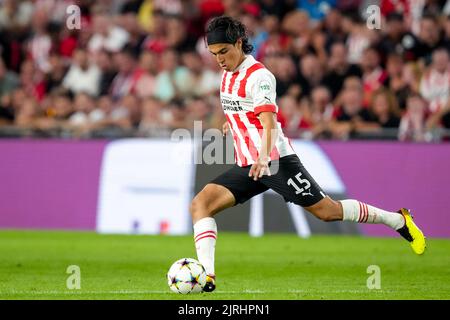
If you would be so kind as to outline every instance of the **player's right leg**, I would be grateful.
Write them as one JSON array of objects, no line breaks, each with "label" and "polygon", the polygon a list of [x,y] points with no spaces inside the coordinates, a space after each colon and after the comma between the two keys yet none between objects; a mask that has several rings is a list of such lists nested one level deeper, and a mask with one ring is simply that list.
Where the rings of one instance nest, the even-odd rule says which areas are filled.
[{"label": "player's right leg", "polygon": [[194,235],[198,259],[200,263],[204,265],[207,273],[207,284],[203,290],[209,292],[215,290],[215,278],[214,261],[215,247],[217,235],[217,226],[213,216],[217,213],[227,208],[246,201],[252,197],[267,190],[266,186],[258,181],[255,181],[248,176],[250,166],[242,167],[235,165],[234,167],[217,177],[195,196],[191,204],[190,209],[194,226]]},{"label": "player's right leg", "polygon": [[199,262],[204,266],[207,274],[207,282],[203,291],[210,292],[215,289],[215,274],[214,265],[215,247],[217,235],[217,226],[213,216],[217,213],[227,208],[232,207],[235,203],[234,195],[226,188],[220,185],[209,183],[193,199],[190,206],[190,211],[193,223],[195,244]]},{"label": "player's right leg", "polygon": [[192,219],[194,225],[199,221],[203,219],[213,217],[217,213],[227,208],[234,206],[235,202],[234,196],[226,187],[213,183],[209,183],[195,196],[191,203],[190,208],[191,215]]}]

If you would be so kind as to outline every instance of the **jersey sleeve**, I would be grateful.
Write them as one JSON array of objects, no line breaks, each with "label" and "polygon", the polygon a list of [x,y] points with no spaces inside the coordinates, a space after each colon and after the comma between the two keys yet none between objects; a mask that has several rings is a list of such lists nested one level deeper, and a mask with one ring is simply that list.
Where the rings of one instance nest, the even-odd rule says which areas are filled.
[{"label": "jersey sleeve", "polygon": [[278,113],[278,107],[275,102],[276,98],[276,81],[274,76],[270,72],[266,70],[262,70],[259,74],[252,88],[253,107],[255,115],[257,115],[262,112],[271,112]]}]

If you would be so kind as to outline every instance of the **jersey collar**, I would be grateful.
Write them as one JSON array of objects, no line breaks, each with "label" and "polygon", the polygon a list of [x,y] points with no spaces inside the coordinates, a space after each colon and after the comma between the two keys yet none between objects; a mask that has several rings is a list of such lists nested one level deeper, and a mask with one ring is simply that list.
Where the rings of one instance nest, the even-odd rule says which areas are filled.
[{"label": "jersey collar", "polygon": [[256,63],[256,61],[252,55],[246,55],[246,57],[240,65],[234,70],[231,72],[233,73],[241,71],[241,70],[249,68],[251,66]]}]

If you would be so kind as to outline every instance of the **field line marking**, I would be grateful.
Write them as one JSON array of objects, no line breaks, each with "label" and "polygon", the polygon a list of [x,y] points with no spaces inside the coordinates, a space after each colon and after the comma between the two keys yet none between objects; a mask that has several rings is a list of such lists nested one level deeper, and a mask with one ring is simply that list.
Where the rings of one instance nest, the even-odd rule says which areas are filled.
[{"label": "field line marking", "polygon": [[[70,291],[66,290],[29,290],[31,291],[23,290],[0,291],[0,296],[5,295],[54,295],[69,295],[98,294],[175,294],[169,290],[84,290],[80,290],[74,290]],[[216,294],[283,294],[294,294],[298,293],[309,294],[324,294],[318,291],[306,290],[271,291],[257,290],[248,290],[238,291],[234,290],[230,291],[223,291],[219,290],[214,292]],[[370,290],[364,289],[359,290],[326,290],[327,293],[366,293]],[[384,293],[390,292],[388,290],[376,290],[377,292]]]}]

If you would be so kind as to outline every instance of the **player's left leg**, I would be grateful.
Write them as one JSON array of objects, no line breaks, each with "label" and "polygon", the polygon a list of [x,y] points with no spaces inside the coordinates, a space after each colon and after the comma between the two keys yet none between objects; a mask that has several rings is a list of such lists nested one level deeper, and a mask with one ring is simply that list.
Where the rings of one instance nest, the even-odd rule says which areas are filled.
[{"label": "player's left leg", "polygon": [[346,200],[336,201],[325,195],[320,187],[304,167],[296,155],[292,155],[281,158],[276,164],[278,167],[277,173],[270,176],[264,176],[261,180],[265,185],[282,195],[286,200],[297,204],[303,207],[318,218],[324,221],[350,221],[360,223],[382,224],[386,225],[400,233],[405,239],[409,241],[415,253],[422,254],[426,248],[425,238],[420,230],[414,223],[411,215],[408,210],[403,208],[396,212],[392,212],[380,209],[356,200]]},{"label": "player's left leg", "polygon": [[409,241],[413,250],[417,254],[423,254],[426,247],[426,243],[425,238],[421,230],[414,223],[409,210],[402,208],[397,212],[392,212],[381,209],[356,200],[349,199],[337,201],[332,200],[330,197],[325,197],[317,203],[311,206],[304,208],[323,221],[350,221],[360,223],[383,224],[393,229]]},{"label": "player's left leg", "polygon": [[399,229],[405,225],[405,218],[400,214],[383,210],[355,200],[348,200],[350,199],[336,201],[327,196],[312,206],[305,207],[305,209],[323,221],[337,221],[341,220],[361,223],[384,224],[395,230]]}]

